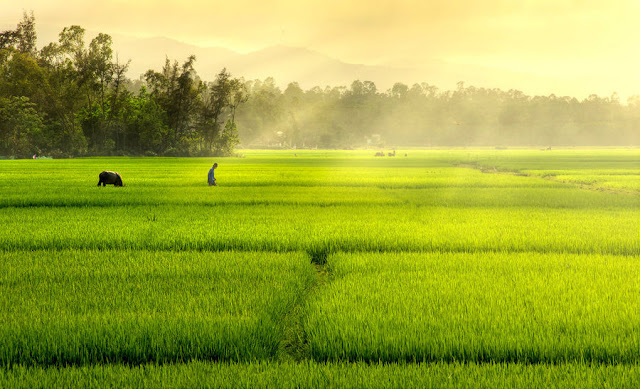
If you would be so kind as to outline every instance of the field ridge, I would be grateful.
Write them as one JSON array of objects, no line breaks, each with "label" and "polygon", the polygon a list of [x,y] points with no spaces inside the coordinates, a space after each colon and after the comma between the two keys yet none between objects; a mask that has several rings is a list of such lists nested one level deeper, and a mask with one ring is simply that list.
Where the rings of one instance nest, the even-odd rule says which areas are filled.
[{"label": "field ridge", "polygon": [[524,172],[518,169],[512,169],[498,166],[486,165],[482,165],[477,161],[468,161],[453,164],[453,166],[457,167],[477,170],[489,174],[501,174],[525,177],[534,178],[568,185],[580,189],[605,193],[631,195],[639,196],[640,192],[628,189],[626,190],[621,188],[615,189],[603,187],[598,187],[589,182],[583,181],[569,181],[557,178],[556,174],[551,174],[537,175]]},{"label": "field ridge", "polygon": [[323,264],[313,263],[313,257],[310,256],[315,273],[314,282],[309,285],[301,294],[289,311],[285,315],[282,321],[284,328],[284,335],[280,345],[276,359],[282,362],[301,362],[310,359],[310,348],[309,341],[304,324],[305,309],[307,304],[311,297],[319,293],[330,281],[330,269],[325,261]]}]

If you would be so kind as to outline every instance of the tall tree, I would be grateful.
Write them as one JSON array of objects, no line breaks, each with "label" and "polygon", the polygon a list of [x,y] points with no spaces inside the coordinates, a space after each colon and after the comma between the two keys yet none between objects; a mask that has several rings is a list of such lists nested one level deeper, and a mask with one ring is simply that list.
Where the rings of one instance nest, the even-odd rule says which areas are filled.
[{"label": "tall tree", "polygon": [[14,97],[6,98],[0,97],[0,154],[5,155],[10,155],[21,158],[29,157],[35,153],[40,153],[42,142],[43,120],[40,114],[37,112],[35,104],[31,103],[27,97]]},{"label": "tall tree", "polygon": [[[230,73],[226,69],[222,69],[217,75],[215,81],[205,85],[199,116],[199,130],[201,138],[204,141],[203,148],[208,151],[212,151],[217,154],[229,154],[238,141],[237,129],[235,122],[235,118],[237,107],[248,99],[246,86],[241,80],[232,78]],[[226,121],[224,128],[220,126]]]},{"label": "tall tree", "polygon": [[28,54],[35,56],[37,51],[36,45],[37,41],[37,35],[35,29],[35,17],[32,11],[29,15],[24,11],[22,21],[18,25],[16,31],[16,47],[21,53]]},{"label": "tall tree", "polygon": [[194,126],[194,114],[197,107],[202,89],[202,82],[196,79],[196,74],[194,68],[195,56],[191,55],[180,67],[176,61],[172,64],[167,57],[161,73],[150,70],[144,75],[150,90],[150,96],[167,114],[168,126],[172,133],[168,141],[177,146],[177,153],[188,154],[190,141],[193,135],[192,130]]}]

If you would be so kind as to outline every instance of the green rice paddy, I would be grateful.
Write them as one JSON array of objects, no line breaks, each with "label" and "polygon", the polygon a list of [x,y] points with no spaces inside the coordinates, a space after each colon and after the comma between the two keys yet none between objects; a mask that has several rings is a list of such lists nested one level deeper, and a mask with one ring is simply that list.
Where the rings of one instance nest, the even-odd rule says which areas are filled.
[{"label": "green rice paddy", "polygon": [[[637,149],[595,150],[398,150],[397,157],[375,158],[372,151],[245,151],[243,158],[218,158],[217,187],[207,187],[206,176],[213,159],[183,158],[92,158],[72,160],[20,160],[0,162],[0,378],[0,387],[320,387],[639,387],[640,377],[640,153]],[[125,187],[96,187],[100,170],[119,171]]]}]

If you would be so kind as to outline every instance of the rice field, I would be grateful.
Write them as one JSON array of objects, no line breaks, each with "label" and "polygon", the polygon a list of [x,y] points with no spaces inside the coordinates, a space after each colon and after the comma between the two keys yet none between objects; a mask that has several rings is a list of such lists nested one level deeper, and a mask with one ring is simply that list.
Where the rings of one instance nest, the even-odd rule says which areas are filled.
[{"label": "rice field", "polygon": [[204,361],[192,361],[174,364],[130,366],[118,364],[69,367],[59,369],[21,366],[8,370],[0,370],[0,382],[5,387],[20,389],[35,388],[102,388],[106,386],[120,388],[317,388],[488,388],[558,388],[593,389],[606,387],[617,388],[637,388],[640,384],[640,369],[637,365],[573,364],[544,365],[536,364],[481,364],[471,363],[381,364],[356,363],[278,362],[220,363]]},{"label": "rice field", "polygon": [[65,251],[32,251],[6,253],[0,267],[3,322],[0,326],[0,362],[4,365],[82,365],[100,363],[157,363],[196,360],[243,360],[273,358],[277,355],[283,330],[279,319],[294,307],[297,300],[315,279],[314,271],[299,254],[232,252],[205,253],[201,252],[89,251]]},{"label": "rice field", "polygon": [[640,276],[638,258],[626,256],[522,253],[451,253],[406,254],[385,253],[381,254],[341,254],[330,256],[328,262],[335,279],[309,306],[305,326],[314,360],[345,360],[430,362],[437,361],[548,363],[590,361],[612,363],[637,363],[640,347]]},{"label": "rice field", "polygon": [[[218,158],[217,187],[207,187],[206,174],[214,160],[195,158],[105,158],[0,161],[0,340],[0,387],[239,387],[523,387],[639,387],[640,369],[640,151],[636,149],[596,149],[592,150],[398,150],[399,157],[375,158],[372,151],[243,151],[243,158]],[[96,187],[100,170],[119,171],[125,187]]]}]

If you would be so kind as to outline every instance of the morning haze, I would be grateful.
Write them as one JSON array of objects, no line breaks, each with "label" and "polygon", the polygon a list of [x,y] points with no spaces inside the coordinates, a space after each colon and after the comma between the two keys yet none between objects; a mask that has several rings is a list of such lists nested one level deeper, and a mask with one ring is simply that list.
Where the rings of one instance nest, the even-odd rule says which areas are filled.
[{"label": "morning haze", "polygon": [[261,148],[458,147],[506,147],[627,146],[639,144],[640,105],[635,72],[626,71],[638,58],[629,54],[635,29],[629,19],[635,6],[618,2],[611,5],[535,2],[527,3],[496,2],[480,6],[473,2],[379,3],[373,8],[357,2],[301,5],[284,2],[269,5],[244,3],[214,7],[201,3],[137,2],[124,4],[111,1],[100,5],[68,3],[64,8],[32,3],[37,12],[23,12],[15,28],[8,27],[0,36],[0,90],[7,99],[3,122],[30,125],[8,126],[0,146],[0,155],[24,157],[42,153],[58,156],[109,155],[140,155],[183,156],[232,155],[235,146]]},{"label": "morning haze", "polygon": [[[271,2],[251,1],[221,2],[193,1],[67,1],[25,0],[17,8],[13,2],[2,0],[0,6],[4,10],[0,23],[7,28],[14,26],[24,10],[36,10],[41,45],[55,40],[62,27],[77,24],[87,29],[88,35],[103,32],[114,36],[114,49],[122,57],[132,59],[129,76],[135,78],[152,66],[158,69],[166,54],[171,58],[184,58],[187,51],[197,55],[196,69],[203,78],[212,79],[225,59],[214,47],[229,50],[236,54],[225,65],[234,74],[249,79],[273,76],[282,87],[295,80],[305,87],[349,84],[346,80],[371,79],[385,91],[397,81],[409,84],[427,82],[444,89],[453,89],[458,80],[479,87],[523,90],[527,94],[574,96],[581,99],[593,94],[609,96],[616,91],[623,101],[637,93],[640,77],[636,70],[640,65],[637,45],[640,40],[640,30],[634,19],[640,10],[640,4],[630,1],[438,1],[379,1],[374,5],[366,1],[281,1]],[[311,66],[298,54],[300,49],[316,53],[336,67]],[[244,55],[278,46],[291,48],[290,52],[274,51],[273,58],[262,56],[258,65]],[[161,40],[143,40],[154,36],[178,41],[169,44]],[[148,48],[146,53],[137,49],[142,46]],[[279,65],[269,68],[271,61]]]}]

